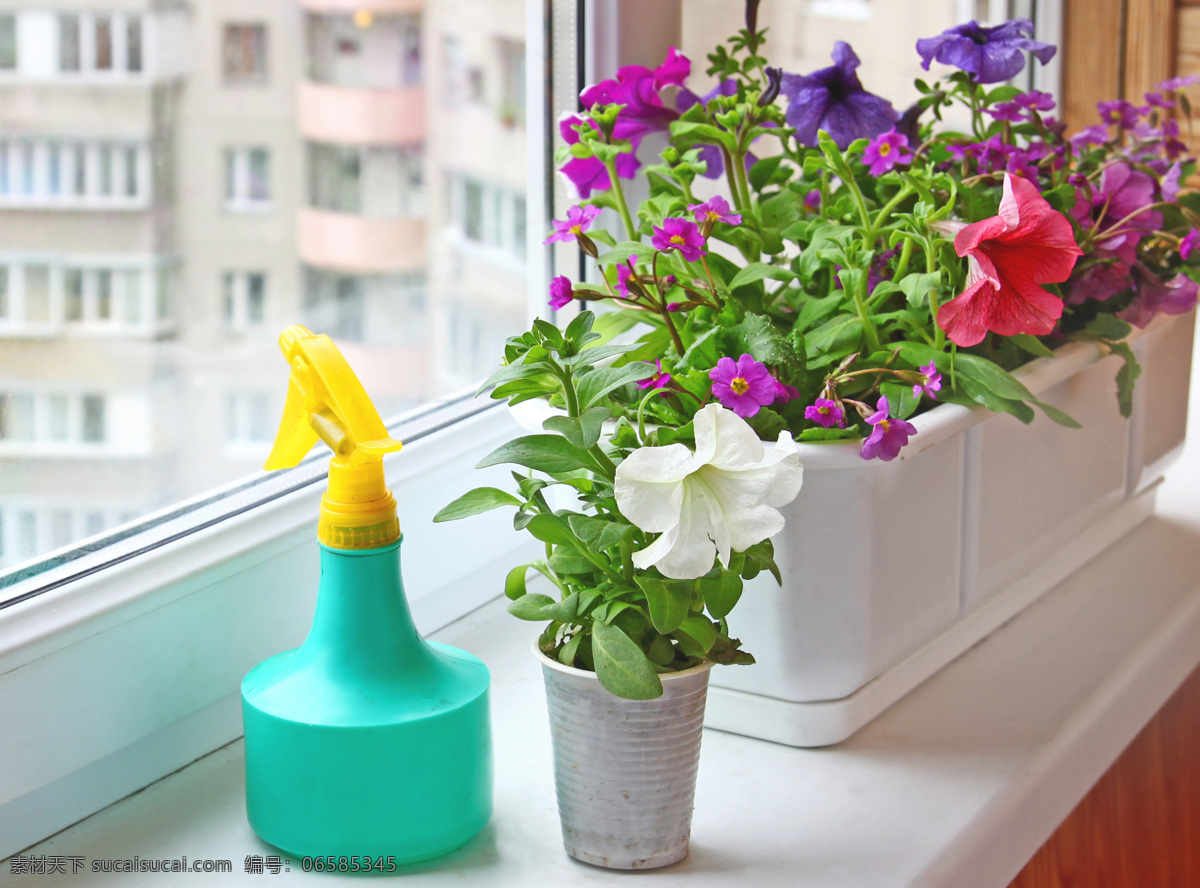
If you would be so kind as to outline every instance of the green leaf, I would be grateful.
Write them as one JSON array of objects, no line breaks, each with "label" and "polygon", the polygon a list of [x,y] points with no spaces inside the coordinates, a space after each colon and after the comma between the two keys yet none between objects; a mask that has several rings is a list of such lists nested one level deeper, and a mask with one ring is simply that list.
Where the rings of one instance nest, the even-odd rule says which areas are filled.
[{"label": "green leaf", "polygon": [[1035,336],[1023,333],[1006,337],[1025,351],[1040,357],[1053,357],[1055,353]]},{"label": "green leaf", "polygon": [[439,511],[432,519],[436,523],[457,520],[468,516],[482,513],[505,505],[522,506],[522,501],[509,493],[495,488],[484,487],[471,490],[457,498]]},{"label": "green leaf", "polygon": [[805,340],[809,355],[808,364],[809,370],[823,365],[821,359],[827,354],[832,352],[839,356],[851,352],[863,334],[860,319],[855,315],[846,314],[837,316],[822,324],[807,334]]},{"label": "green leaf", "polygon": [[507,608],[508,612],[519,619],[530,621],[552,620],[559,611],[559,602],[548,596],[537,593],[528,593],[512,601]]},{"label": "green leaf", "polygon": [[1086,325],[1082,332],[1084,338],[1095,339],[1122,340],[1131,332],[1132,328],[1129,324],[1114,315],[1106,314],[1100,314]]},{"label": "green leaf", "polygon": [[[1035,415],[1033,409],[1022,400],[1008,399],[1000,396],[974,379],[961,373],[958,378],[959,387],[971,400],[995,412],[1009,413],[1027,424],[1033,420]],[[964,356],[960,354],[958,357],[959,361]]]},{"label": "green leaf", "polygon": [[616,696],[628,699],[654,699],[662,696],[662,685],[657,672],[638,644],[620,629],[608,623],[596,621],[592,625],[592,646],[595,670],[601,685]]},{"label": "green leaf", "polygon": [[529,364],[515,363],[501,367],[485,380],[476,391],[475,395],[477,396],[489,388],[511,380],[530,378],[551,372],[552,368],[550,364],[543,362],[534,362]]},{"label": "green leaf", "polygon": [[572,575],[589,574],[598,570],[596,566],[572,547],[564,546],[558,546],[548,560],[549,567],[558,575]]},{"label": "green leaf", "polygon": [[974,355],[960,353],[955,357],[955,368],[958,374],[971,379],[999,397],[1011,400],[1028,401],[1033,399],[1032,393],[1014,377],[990,360]]},{"label": "green leaf", "polygon": [[908,274],[898,284],[906,295],[908,304],[914,308],[919,308],[926,304],[929,292],[939,286],[941,275],[940,271],[932,273]]},{"label": "green leaf", "polygon": [[556,545],[565,545],[573,547],[576,545],[576,538],[569,528],[566,522],[554,515],[542,513],[533,516],[525,528],[538,540]]},{"label": "green leaf", "polygon": [[781,365],[793,371],[801,370],[799,358],[786,333],[775,325],[768,317],[758,314],[748,313],[739,324],[728,329],[726,335],[732,338],[736,354],[748,353],[762,363]]},{"label": "green leaf", "polygon": [[508,572],[505,581],[505,596],[514,601],[521,598],[526,595],[526,585],[525,578],[530,566],[526,564],[515,567]]},{"label": "green leaf", "polygon": [[1123,342],[1110,342],[1109,346],[1113,353],[1123,358],[1124,362],[1116,377],[1118,389],[1118,403],[1121,415],[1125,418],[1129,418],[1132,412],[1134,387],[1136,379],[1140,376],[1142,370],[1129,343]]},{"label": "green leaf", "polygon": [[608,519],[577,514],[567,515],[567,522],[572,532],[592,552],[602,552],[631,537],[634,532],[632,525]]},{"label": "green leaf", "polygon": [[664,634],[670,633],[680,626],[688,615],[691,598],[691,585],[687,582],[663,580],[643,575],[635,575],[635,581],[645,594],[651,621],[655,629]]},{"label": "green leaf", "polygon": [[760,206],[761,219],[764,228],[771,229],[784,229],[805,216],[804,198],[795,191],[785,190],[764,200]]},{"label": "green leaf", "polygon": [[1080,429],[1083,426],[1078,421],[1059,409],[1051,405],[1035,399],[1033,403],[1043,411],[1047,417],[1058,424],[1068,428]]},{"label": "green leaf", "polygon": [[815,427],[802,430],[795,438],[796,441],[811,442],[821,442],[857,439],[862,437],[861,431],[852,426],[848,428],[829,428]]},{"label": "green leaf", "polygon": [[589,365],[594,364],[606,358],[626,353],[638,347],[636,343],[611,343],[602,345],[588,346],[580,350],[578,354],[568,358],[563,359],[563,363],[570,365]]},{"label": "green leaf", "polygon": [[704,577],[699,580],[699,587],[709,614],[715,619],[722,620],[733,610],[741,596],[743,589],[743,581],[739,575],[728,570],[720,569],[717,577]]},{"label": "green leaf", "polygon": [[681,648],[690,656],[699,657],[705,657],[716,641],[716,632],[711,621],[701,615],[692,615],[687,618],[672,634],[680,644]]},{"label": "green leaf", "polygon": [[542,423],[545,430],[557,432],[562,435],[575,446],[585,449],[592,447],[599,439],[603,424],[609,417],[609,412],[606,408],[597,406],[584,411],[579,417],[559,416],[550,417]]},{"label": "green leaf", "polygon": [[789,269],[758,262],[752,262],[741,269],[728,284],[730,290],[734,290],[740,287],[766,278],[783,281],[793,280],[797,275]]},{"label": "green leaf", "polygon": [[594,467],[594,463],[591,454],[558,435],[530,435],[517,438],[498,447],[477,464],[476,468],[484,468],[495,465],[510,463],[549,473],[561,473]]},{"label": "green leaf", "polygon": [[784,158],[782,154],[761,159],[751,167],[748,174],[750,184],[756,191],[760,192],[770,183]]},{"label": "green leaf", "polygon": [[577,377],[576,386],[579,402],[579,410],[585,411],[615,389],[632,382],[640,381],[654,375],[656,371],[653,365],[641,361],[630,365],[618,368],[599,368]]},{"label": "green leaf", "polygon": [[879,386],[881,394],[887,397],[890,410],[892,416],[901,419],[906,419],[911,416],[919,405],[919,399],[914,397],[911,384],[895,383],[883,383]]},{"label": "green leaf", "polygon": [[582,631],[571,637],[571,639],[563,645],[558,654],[559,663],[569,666],[574,666],[576,657],[578,653],[582,638],[584,637]]}]

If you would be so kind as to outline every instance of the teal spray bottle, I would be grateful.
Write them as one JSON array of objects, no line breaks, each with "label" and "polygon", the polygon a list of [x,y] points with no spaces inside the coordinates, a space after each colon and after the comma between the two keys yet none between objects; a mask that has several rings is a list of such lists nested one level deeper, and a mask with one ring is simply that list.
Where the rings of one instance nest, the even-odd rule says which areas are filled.
[{"label": "teal spray bottle", "polygon": [[294,325],[283,332],[279,344],[292,370],[283,421],[265,468],[296,466],[319,438],[334,451],[318,524],[321,570],[314,624],[301,647],[272,657],[252,669],[242,682],[248,820],[263,840],[295,856],[384,857],[401,864],[439,856],[464,844],[487,824],[492,808],[491,744],[488,706],[489,670],[469,653],[423,639],[415,629],[404,594],[399,563],[400,534],[394,497],[385,485],[382,456],[402,445],[391,438],[356,376],[329,337]]}]

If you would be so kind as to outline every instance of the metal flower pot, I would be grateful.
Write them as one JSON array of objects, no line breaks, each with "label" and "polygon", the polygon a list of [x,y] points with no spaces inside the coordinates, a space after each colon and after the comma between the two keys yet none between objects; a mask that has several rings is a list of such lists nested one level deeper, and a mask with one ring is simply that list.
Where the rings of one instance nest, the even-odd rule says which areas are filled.
[{"label": "metal flower pot", "polygon": [[664,694],[655,700],[626,700],[603,689],[594,673],[566,666],[544,656],[534,644],[534,653],[543,668],[554,750],[556,789],[565,849],[570,856],[593,865],[622,870],[651,869],[675,863],[687,856],[710,664],[661,675]]}]

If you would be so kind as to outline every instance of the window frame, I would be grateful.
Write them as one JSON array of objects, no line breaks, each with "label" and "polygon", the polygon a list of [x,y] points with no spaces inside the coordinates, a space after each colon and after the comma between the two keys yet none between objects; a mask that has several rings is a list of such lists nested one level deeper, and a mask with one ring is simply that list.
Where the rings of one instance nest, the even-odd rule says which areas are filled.
[{"label": "window frame", "polygon": [[[255,662],[299,644],[310,622],[318,572],[315,524],[328,455],[316,454],[291,471],[251,477],[48,557],[49,568],[0,591],[0,700],[22,716],[0,733],[0,759],[10,766],[0,781],[0,858],[19,850],[236,738],[241,732],[239,680]],[[513,564],[536,556],[539,546],[526,535],[514,533],[504,510],[472,518],[468,524],[433,525],[434,511],[472,486],[507,483],[508,468],[472,469],[482,455],[520,432],[505,408],[465,397],[424,406],[391,427],[407,446],[385,460],[390,486],[397,495],[405,537],[404,574],[416,623],[427,634],[499,596],[496,578]],[[530,251],[524,267],[529,315],[542,314],[554,257],[540,245],[552,214],[552,145],[556,109],[541,78],[526,78],[527,150],[526,237]],[[564,39],[573,56],[576,36],[596,18],[590,0],[526,0],[526,58],[542,58]],[[617,57],[605,37],[622,31],[605,20],[579,55]],[[573,62],[568,66],[572,104],[587,66]],[[678,34],[678,4],[665,0],[675,16],[664,16],[668,33]],[[460,545],[464,532],[472,536],[468,552]],[[9,505],[0,502],[8,524]]]}]

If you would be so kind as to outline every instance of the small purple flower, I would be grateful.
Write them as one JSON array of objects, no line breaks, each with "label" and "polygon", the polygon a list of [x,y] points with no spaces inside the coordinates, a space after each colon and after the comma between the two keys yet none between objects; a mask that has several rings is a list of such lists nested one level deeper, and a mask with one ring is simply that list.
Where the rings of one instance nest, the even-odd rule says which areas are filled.
[{"label": "small purple flower", "polygon": [[1175,103],[1171,101],[1161,94],[1153,91],[1144,94],[1144,99],[1149,107],[1167,110],[1175,107]]},{"label": "small purple flower", "polygon": [[1101,124],[1097,124],[1085,128],[1073,135],[1069,140],[1071,144],[1078,152],[1088,145],[1103,145],[1109,140],[1110,136],[1107,126]]},{"label": "small purple flower", "polygon": [[544,240],[545,245],[557,242],[566,242],[575,240],[589,228],[592,222],[601,212],[601,208],[593,205],[583,206],[576,205],[568,209],[566,221],[552,220],[555,231]]},{"label": "small purple flower", "polygon": [[781,381],[776,379],[775,382],[775,399],[773,404],[784,404],[800,397],[800,393],[798,389]]},{"label": "small purple flower", "polygon": [[636,387],[640,389],[662,389],[671,381],[671,374],[662,371],[661,363],[661,359],[655,359],[656,372],[653,376],[636,383]]},{"label": "small purple flower", "polygon": [[665,307],[668,312],[676,312],[682,309],[682,304],[678,302],[669,302]]},{"label": "small purple flower", "polygon": [[919,372],[925,376],[925,383],[913,385],[913,396],[918,399],[923,394],[927,395],[932,399],[936,399],[936,393],[942,389],[942,376],[936,369],[935,363],[931,361],[927,366],[919,366]]},{"label": "small purple flower", "polygon": [[1180,257],[1184,260],[1188,260],[1200,242],[1200,230],[1193,228],[1182,239],[1179,248]]},{"label": "small purple flower", "polygon": [[984,27],[974,21],[948,29],[936,37],[918,40],[916,48],[922,59],[922,66],[927,72],[933,59],[971,73],[978,83],[993,83],[1011,79],[1025,67],[1024,52],[1028,50],[1044,65],[1056,54],[1056,47],[1032,39],[1035,27],[1030,19],[1017,18],[995,27]]},{"label": "small purple flower", "polygon": [[622,298],[627,299],[637,298],[629,292],[627,281],[635,272],[635,255],[630,255],[625,262],[618,263],[616,267],[617,273],[617,280],[615,285],[615,289]]},{"label": "small purple flower", "polygon": [[1101,231],[1118,229],[1098,245],[1101,249],[1112,251],[1128,263],[1136,258],[1132,252],[1146,232],[1160,228],[1163,220],[1161,212],[1153,208],[1156,189],[1153,177],[1121,161],[1106,167],[1091,200],[1077,200],[1070,214],[1083,225],[1090,222],[1096,214],[1103,213],[1103,218],[1096,220]]},{"label": "small purple flower", "polygon": [[1144,328],[1158,312],[1173,315],[1185,313],[1195,306],[1197,300],[1198,284],[1181,272],[1169,281],[1161,281],[1141,261],[1133,264],[1133,281],[1137,296],[1127,308],[1117,313],[1118,317],[1136,326]]},{"label": "small purple flower", "polygon": [[805,418],[821,426],[829,428],[834,426],[845,427],[845,414],[843,406],[837,401],[818,396],[814,405],[810,405],[805,408]]},{"label": "small purple flower", "polygon": [[1022,122],[1028,118],[1027,108],[1015,101],[1003,102],[999,103],[989,108],[985,109],[986,113],[995,119],[1016,123]]},{"label": "small purple flower", "polygon": [[1056,105],[1052,95],[1042,91],[1034,89],[1015,97],[1013,101],[1017,104],[1026,108],[1032,111],[1049,111],[1054,109]]},{"label": "small purple flower", "polygon": [[804,199],[804,205],[807,212],[811,213],[815,213],[819,212],[821,205],[821,200],[822,196],[820,190],[816,189],[812,189],[807,192]]},{"label": "small purple flower", "polygon": [[1096,106],[1102,120],[1109,125],[1114,125],[1124,129],[1132,129],[1138,124],[1141,109],[1125,100],[1099,101]]},{"label": "small purple flower", "polygon": [[1168,169],[1161,179],[1160,186],[1163,199],[1168,202],[1173,203],[1176,201],[1180,192],[1180,180],[1182,172],[1181,162],[1175,161]]},{"label": "small purple flower", "polygon": [[651,242],[652,246],[657,250],[664,252],[678,249],[685,261],[693,262],[699,260],[705,253],[705,241],[696,224],[689,220],[678,217],[665,218],[661,227],[655,227]]},{"label": "small purple flower", "polygon": [[555,310],[562,309],[575,298],[571,280],[563,274],[552,279],[549,290],[550,295],[549,306]]},{"label": "small purple flower", "polygon": [[725,199],[718,195],[701,204],[689,205],[688,209],[694,212],[697,225],[710,227],[719,221],[734,225],[740,224],[743,216],[731,212],[731,208]]},{"label": "small purple flower", "polygon": [[873,430],[863,442],[860,453],[863,459],[879,458],[884,461],[890,461],[898,455],[900,450],[917,431],[911,424],[901,419],[889,417],[889,405],[886,397],[881,396],[877,403],[877,412],[867,418],[867,422],[874,426]]},{"label": "small purple flower", "polygon": [[1165,92],[1175,92],[1200,82],[1200,75],[1189,75],[1172,78],[1155,85],[1155,89]]},{"label": "small purple flower", "polygon": [[817,146],[818,131],[825,130],[840,149],[844,149],[857,138],[871,138],[894,127],[899,117],[889,101],[865,91],[856,72],[861,62],[847,43],[838,40],[832,53],[834,65],[806,75],[783,74],[782,91],[789,101],[786,117],[787,124],[796,128],[795,136],[800,145]]},{"label": "small purple flower", "polygon": [[761,408],[774,402],[776,398],[776,381],[764,365],[758,362],[750,354],[743,354],[736,363],[729,357],[722,357],[709,373],[713,394],[721,404],[743,418],[754,416]]},{"label": "small purple flower", "polygon": [[870,142],[864,151],[862,159],[864,164],[868,165],[870,174],[877,177],[889,172],[899,164],[907,164],[913,156],[909,150],[907,137],[892,129],[878,136]]}]

